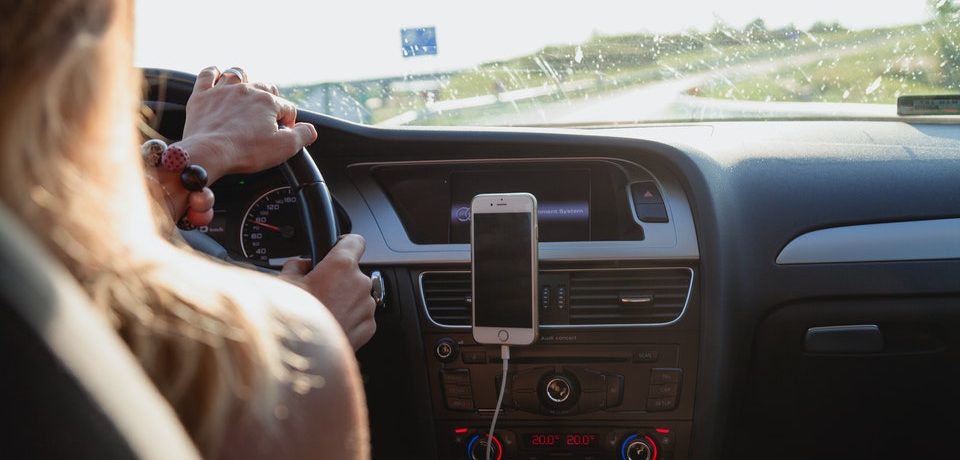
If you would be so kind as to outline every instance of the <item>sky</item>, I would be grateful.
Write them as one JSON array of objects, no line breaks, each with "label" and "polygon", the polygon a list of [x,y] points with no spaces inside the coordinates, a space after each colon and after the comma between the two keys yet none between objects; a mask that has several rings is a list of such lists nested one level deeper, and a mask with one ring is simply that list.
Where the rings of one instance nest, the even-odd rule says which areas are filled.
[{"label": "sky", "polygon": [[[572,44],[586,41],[593,33],[618,34],[635,32],[668,33],[710,29],[718,19],[738,28],[759,17],[764,19],[769,29],[792,24],[804,29],[817,21],[837,22],[854,29],[917,23],[930,18],[926,0],[736,0],[584,0],[495,0],[475,1],[453,0],[355,0],[344,2],[325,0],[139,0],[136,6],[135,64],[139,66],[160,67],[195,73],[209,65],[243,67],[253,79],[284,85],[374,78],[468,68],[481,63],[529,54],[548,44]],[[400,30],[404,28],[436,26],[437,56],[402,57]]]}]

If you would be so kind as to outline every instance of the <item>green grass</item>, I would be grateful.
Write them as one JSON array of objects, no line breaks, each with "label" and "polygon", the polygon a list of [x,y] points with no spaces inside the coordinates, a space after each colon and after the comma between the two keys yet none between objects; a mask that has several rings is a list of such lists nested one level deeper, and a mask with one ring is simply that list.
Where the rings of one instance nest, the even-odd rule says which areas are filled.
[{"label": "green grass", "polygon": [[507,91],[558,83],[562,81],[577,80],[601,77],[622,86],[652,81],[673,76],[736,64],[760,58],[843,44],[867,38],[863,32],[828,32],[816,35],[803,33],[795,40],[738,38],[723,36],[722,40],[707,34],[661,37],[638,34],[615,36],[598,36],[580,45],[549,46],[532,55],[480,65],[475,68],[453,74],[444,83],[438,100],[463,98],[494,93],[498,87]]},{"label": "green grass", "polygon": [[766,75],[731,81],[715,81],[701,88],[695,88],[690,93],[705,97],[741,100],[817,102],[844,102],[894,104],[899,95],[957,93],[959,82],[951,79],[943,69],[946,64],[940,57],[940,45],[934,33],[917,32],[895,36],[877,45],[866,47],[864,52],[792,68],[781,68]]}]

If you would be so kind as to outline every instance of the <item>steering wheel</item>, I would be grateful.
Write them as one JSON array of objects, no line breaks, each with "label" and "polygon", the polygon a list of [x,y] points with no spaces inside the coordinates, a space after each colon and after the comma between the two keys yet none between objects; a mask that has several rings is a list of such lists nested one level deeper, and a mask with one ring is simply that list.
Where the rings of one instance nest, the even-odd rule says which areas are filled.
[{"label": "steering wheel", "polygon": [[304,147],[295,155],[279,166],[280,171],[293,192],[297,197],[299,211],[309,244],[311,263],[315,266],[330,250],[337,242],[340,235],[339,227],[335,212],[332,196],[314,160]]},{"label": "steering wheel", "polygon": [[[314,160],[304,148],[278,167],[292,191],[297,197],[299,212],[309,246],[311,263],[315,266],[336,243],[340,235],[340,231],[332,196]],[[160,69],[143,69],[148,83],[148,94],[146,99],[153,102],[151,109],[161,114],[170,108],[178,107],[182,111],[193,91],[196,80],[196,74]],[[212,239],[194,235],[187,241],[196,249],[219,258],[224,258],[226,251]],[[175,132],[176,128],[168,125],[167,128]],[[157,118],[162,121],[162,115]]]},{"label": "steering wheel", "polygon": [[[341,234],[332,196],[315,162],[306,149],[302,149],[278,167],[286,181],[297,197],[299,212],[309,246],[311,263],[315,266],[336,243]],[[162,113],[168,105],[184,107],[193,90],[196,75],[183,72],[161,69],[144,69],[144,74],[148,82],[147,101],[153,101],[152,109]],[[230,261],[229,256],[224,248],[207,235],[186,232],[182,235],[194,249],[225,260]],[[370,275],[373,282],[373,290],[372,294],[378,305],[382,306],[386,290],[383,278],[379,271],[373,271]]]}]

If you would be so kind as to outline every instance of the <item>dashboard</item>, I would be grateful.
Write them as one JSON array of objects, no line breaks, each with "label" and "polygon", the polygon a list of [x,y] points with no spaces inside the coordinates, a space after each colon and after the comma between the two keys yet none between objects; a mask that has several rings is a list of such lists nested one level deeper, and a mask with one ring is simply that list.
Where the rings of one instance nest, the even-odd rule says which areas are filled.
[{"label": "dashboard", "polygon": [[[948,458],[960,397],[951,384],[960,367],[960,173],[960,126],[932,121],[784,121],[701,123],[579,130],[524,129],[400,130],[365,127],[305,112],[300,117],[317,125],[320,140],[310,148],[340,207],[341,226],[367,238],[362,268],[383,272],[388,290],[375,338],[358,352],[369,406],[374,458],[479,459],[502,378],[508,379],[494,444],[497,459],[628,459],[869,457],[892,458],[886,438],[919,457]],[[513,349],[509,374],[503,376],[497,348],[474,343],[469,328],[471,291],[464,205],[474,193],[524,191],[537,195],[541,208],[540,287],[541,338],[535,345]],[[205,231],[238,259],[273,268],[288,257],[306,254],[293,203],[279,174],[269,171],[255,175],[226,178],[217,184],[216,220]],[[176,139],[179,109],[169,104],[159,130]],[[186,97],[168,90],[167,101]]]}]

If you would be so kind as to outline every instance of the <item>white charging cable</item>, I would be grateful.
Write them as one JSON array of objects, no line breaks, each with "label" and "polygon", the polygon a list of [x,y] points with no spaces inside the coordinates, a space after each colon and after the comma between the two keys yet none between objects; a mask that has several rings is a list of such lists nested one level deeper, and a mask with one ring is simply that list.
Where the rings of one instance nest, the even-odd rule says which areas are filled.
[{"label": "white charging cable", "polygon": [[486,451],[486,460],[491,460],[492,449],[494,432],[497,420],[501,410],[507,380],[508,364],[510,356],[510,345],[501,345],[501,355],[503,366],[500,390],[488,435]]}]

